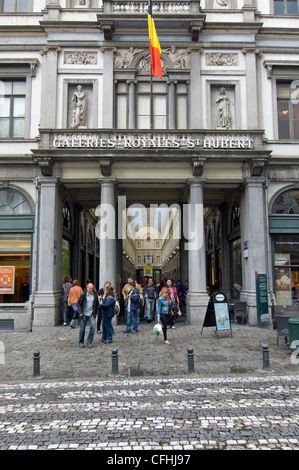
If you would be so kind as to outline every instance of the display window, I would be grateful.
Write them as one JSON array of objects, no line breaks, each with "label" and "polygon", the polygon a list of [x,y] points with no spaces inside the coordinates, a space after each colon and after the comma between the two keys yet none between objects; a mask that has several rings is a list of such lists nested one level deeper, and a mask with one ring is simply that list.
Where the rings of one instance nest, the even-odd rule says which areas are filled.
[{"label": "display window", "polygon": [[29,300],[30,290],[30,278],[31,256],[31,234],[23,233],[0,233],[0,304],[24,304]]},{"label": "display window", "polygon": [[275,286],[277,305],[290,305],[299,304],[299,234],[278,234],[274,236],[274,258],[275,280]]}]

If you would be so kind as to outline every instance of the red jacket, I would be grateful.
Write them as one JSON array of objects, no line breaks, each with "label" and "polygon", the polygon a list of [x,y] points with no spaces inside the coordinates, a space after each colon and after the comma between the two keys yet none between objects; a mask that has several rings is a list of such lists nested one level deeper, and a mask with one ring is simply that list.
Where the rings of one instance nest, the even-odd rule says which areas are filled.
[{"label": "red jacket", "polygon": [[[177,296],[177,291],[176,287],[172,286],[173,293],[175,297],[176,301],[176,304],[179,304],[178,295]],[[170,288],[166,287],[166,288],[168,292],[168,301],[170,304],[171,298],[171,293]]]}]

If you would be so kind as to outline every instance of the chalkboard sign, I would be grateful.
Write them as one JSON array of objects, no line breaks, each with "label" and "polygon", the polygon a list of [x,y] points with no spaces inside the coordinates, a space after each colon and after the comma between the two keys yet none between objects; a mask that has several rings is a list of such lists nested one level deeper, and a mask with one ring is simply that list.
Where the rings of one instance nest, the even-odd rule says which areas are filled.
[{"label": "chalkboard sign", "polygon": [[216,327],[217,337],[218,339],[218,331],[230,330],[232,336],[231,326],[230,322],[229,313],[228,302],[225,295],[220,292],[215,292],[210,298],[201,332],[201,334],[204,327],[209,327],[214,326]]}]

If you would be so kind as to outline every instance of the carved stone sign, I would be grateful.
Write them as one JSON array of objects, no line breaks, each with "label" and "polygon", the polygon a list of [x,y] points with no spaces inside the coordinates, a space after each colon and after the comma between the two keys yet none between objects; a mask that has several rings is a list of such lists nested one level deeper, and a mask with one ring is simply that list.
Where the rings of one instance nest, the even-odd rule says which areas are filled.
[{"label": "carved stone sign", "polygon": [[126,134],[120,133],[112,133],[111,135],[90,132],[74,133],[53,133],[52,148],[59,149],[75,148],[80,149],[114,149],[119,150],[126,149],[157,149],[161,150],[166,149],[185,149],[196,150],[200,149],[209,150],[229,150],[233,149],[244,150],[242,149],[251,150],[254,148],[254,141],[252,135],[239,133],[233,134],[212,134],[202,133],[200,137],[195,136],[191,134],[177,134],[167,133],[163,134],[157,133],[130,133]]}]

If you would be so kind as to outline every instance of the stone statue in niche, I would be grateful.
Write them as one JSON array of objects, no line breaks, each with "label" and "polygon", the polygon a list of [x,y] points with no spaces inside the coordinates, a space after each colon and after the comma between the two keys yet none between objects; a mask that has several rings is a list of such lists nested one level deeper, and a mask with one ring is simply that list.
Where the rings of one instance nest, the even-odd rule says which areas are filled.
[{"label": "stone statue in niche", "polygon": [[230,102],[229,98],[226,94],[226,91],[224,87],[220,87],[220,93],[216,99],[217,111],[217,128],[231,129],[231,122],[232,118],[230,108]]},{"label": "stone statue in niche", "polygon": [[78,4],[74,6],[77,7],[85,7],[89,8],[90,6],[90,0],[79,0]]},{"label": "stone statue in niche", "polygon": [[80,85],[78,85],[75,92],[74,92],[72,100],[74,103],[73,117],[73,121],[71,127],[74,128],[85,128],[86,126],[87,108],[87,100],[85,92],[83,91],[83,87]]}]

